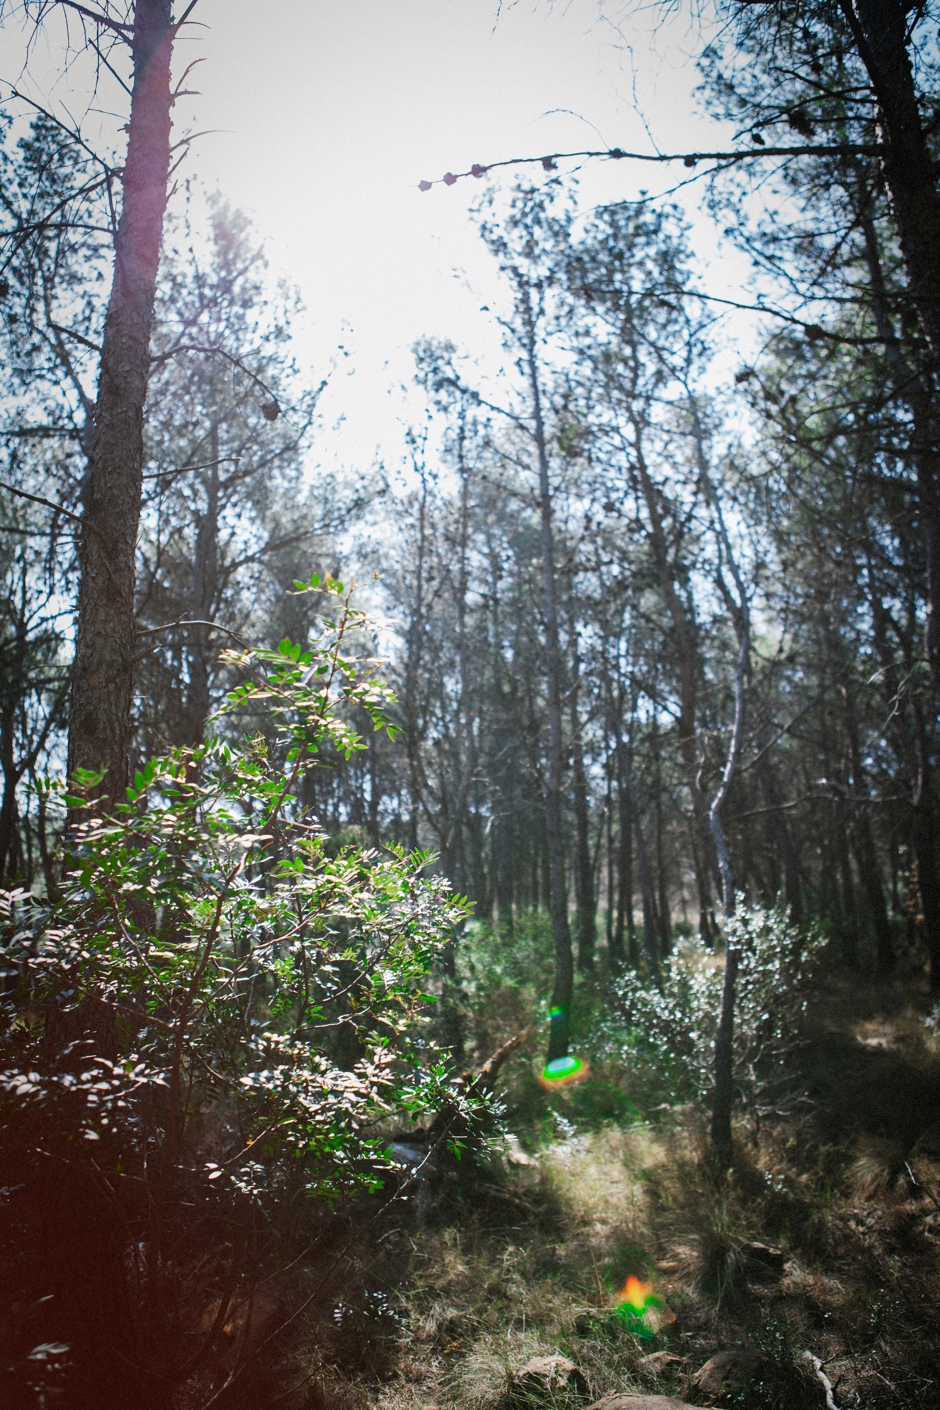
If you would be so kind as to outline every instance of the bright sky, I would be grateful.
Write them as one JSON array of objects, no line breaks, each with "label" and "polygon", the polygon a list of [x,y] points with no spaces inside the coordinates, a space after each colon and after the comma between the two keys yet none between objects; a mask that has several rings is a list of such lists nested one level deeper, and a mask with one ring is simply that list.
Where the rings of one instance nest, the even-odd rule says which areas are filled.
[{"label": "bright sky", "polygon": [[[641,151],[712,147],[730,140],[730,132],[703,118],[691,95],[698,79],[691,56],[701,40],[686,4],[657,30],[662,8],[616,0],[468,0],[198,0],[186,38],[178,44],[176,73],[191,59],[202,59],[187,84],[201,93],[178,104],[174,119],[179,129],[213,130],[196,142],[184,169],[252,215],[274,270],[299,288],[308,312],[296,332],[297,357],[316,381],[339,343],[351,352],[322,403],[328,424],[320,445],[322,457],[361,467],[379,450],[392,465],[401,453],[402,422],[420,408],[406,405],[399,387],[411,377],[410,344],[423,335],[447,337],[488,359],[495,355],[499,339],[480,306],[493,298],[493,270],[466,214],[484,182],[469,180],[421,194],[418,181],[509,156],[615,145]],[[624,162],[591,162],[580,173],[585,205],[664,188],[686,174],[681,167],[659,168]],[[54,29],[31,59],[31,90],[79,113],[87,104],[80,65],[53,86],[59,51]],[[715,293],[739,287],[745,268],[702,222],[695,239]],[[0,78],[20,79],[22,38],[9,23],[0,50]],[[115,84],[100,107],[127,101]],[[91,136],[102,119],[90,113],[84,125]]]}]

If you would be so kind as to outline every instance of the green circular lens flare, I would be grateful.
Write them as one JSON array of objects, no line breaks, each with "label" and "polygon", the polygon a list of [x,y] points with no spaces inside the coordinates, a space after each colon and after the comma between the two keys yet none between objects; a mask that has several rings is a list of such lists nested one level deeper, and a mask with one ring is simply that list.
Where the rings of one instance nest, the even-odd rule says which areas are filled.
[{"label": "green circular lens flare", "polygon": [[547,1090],[552,1090],[584,1080],[589,1074],[589,1065],[571,1054],[548,1061],[539,1078],[540,1085]]}]

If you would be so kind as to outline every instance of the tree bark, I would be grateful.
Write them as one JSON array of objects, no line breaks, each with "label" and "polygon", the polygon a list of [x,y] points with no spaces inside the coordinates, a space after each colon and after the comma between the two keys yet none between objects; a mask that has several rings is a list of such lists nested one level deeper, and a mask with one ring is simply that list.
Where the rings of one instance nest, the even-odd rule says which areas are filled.
[{"label": "tree bark", "polygon": [[639,958],[636,931],[633,915],[633,838],[632,816],[626,780],[630,766],[629,757],[622,738],[622,722],[618,719],[616,723],[615,745],[616,749],[618,794],[618,904],[614,944],[615,952],[621,963],[624,956],[624,937],[626,932],[629,949],[629,960],[632,967],[636,968]]},{"label": "tree bark", "polygon": [[569,921],[563,850],[561,783],[563,751],[560,654],[554,554],[553,504],[536,353],[536,329],[529,288],[520,281],[517,286],[524,331],[524,353],[531,397],[531,409],[538,468],[548,726],[548,746],[543,791],[549,875],[550,911],[554,944],[555,977],[550,1006],[551,1025],[547,1061],[567,1055],[574,970]]},{"label": "tree bark", "polygon": [[69,726],[68,767],[104,771],[101,795],[108,805],[121,800],[127,788],[132,727],[132,678],[135,643],[136,546],[141,502],[144,409],[150,370],[150,343],[167,192],[170,152],[170,64],[174,33],[168,0],[136,0],[132,42],[134,75],[121,215],[116,236],[114,272],[102,345],[93,445],[84,482],[78,618]]},{"label": "tree bark", "polygon": [[[713,520],[718,550],[716,584],[733,623],[737,646],[734,686],[734,719],[722,777],[707,812],[718,862],[723,910],[727,921],[732,917],[735,906],[733,870],[721,815],[739,760],[743,741],[746,684],[751,678],[750,635],[751,625],[748,596],[729,537],[720,500],[711,479],[704,432],[695,398],[690,392],[689,405],[700,480]],[[732,1161],[733,1049],[735,989],[740,957],[736,937],[726,932],[722,992],[715,1046],[715,1083],[711,1129],[711,1159],[716,1175],[721,1176]],[[725,582],[725,567],[729,570],[734,590]]]},{"label": "tree bark", "polygon": [[578,969],[585,974],[593,971],[596,934],[595,885],[593,861],[590,848],[587,781],[584,765],[582,731],[579,710],[579,691],[577,681],[570,697],[572,737],[572,766],[576,840],[575,876],[578,946]]},{"label": "tree bark", "polygon": [[651,723],[651,732],[655,773],[654,783],[655,840],[657,883],[656,891],[657,903],[657,924],[661,958],[666,959],[671,951],[671,919],[669,906],[668,885],[664,851],[662,798],[663,794],[661,751],[659,745],[658,719],[654,713]]},{"label": "tree bark", "polygon": [[633,424],[635,443],[636,468],[650,523],[650,538],[662,593],[673,625],[679,678],[679,744],[692,805],[693,824],[698,836],[698,845],[692,847],[699,899],[700,931],[703,936],[711,938],[709,869],[713,870],[720,885],[716,867],[708,865],[714,858],[707,804],[700,785],[696,709],[696,648],[694,626],[675,586],[657,490],[649,473],[642,447],[642,427],[636,419]]},{"label": "tree bark", "polygon": [[856,192],[860,214],[859,219],[868,270],[873,321],[884,346],[885,356],[897,396],[910,410],[913,421],[911,451],[918,487],[918,507],[925,554],[926,597],[924,631],[924,648],[933,683],[936,702],[940,703],[940,629],[937,624],[940,613],[940,426],[936,406],[936,387],[909,363],[901,347],[890,312],[879,241],[872,211],[872,198],[865,175],[859,175]]},{"label": "tree bark", "polygon": [[212,619],[217,599],[218,581],[219,515],[218,434],[217,427],[213,427],[210,439],[210,457],[214,462],[202,478],[206,499],[205,513],[199,516],[194,555],[190,610],[193,620],[201,624],[188,629],[187,652],[189,668],[189,687],[187,705],[190,741],[194,745],[202,741],[211,706],[209,656],[209,628],[203,624]]},{"label": "tree bark", "polygon": [[882,167],[891,199],[896,229],[907,272],[910,291],[922,327],[940,366],[940,205],[933,162],[921,121],[914,75],[908,51],[908,15],[912,7],[901,0],[857,0],[854,8],[849,0],[839,0],[852,32],[878,107],[883,146]]},{"label": "tree bark", "polygon": [[853,832],[860,874],[865,893],[876,944],[876,962],[878,975],[888,975],[894,968],[895,960],[885,899],[869,815],[868,785],[863,765],[857,720],[850,688],[844,682],[842,691],[851,776]]},{"label": "tree bark", "polygon": [[629,761],[625,761],[625,785],[631,813],[642,902],[644,930],[644,949],[651,977],[658,983],[659,979],[659,953],[658,932],[652,890],[649,877],[646,850],[632,770]]},{"label": "tree bark", "polygon": [[920,896],[929,961],[931,990],[940,992],[940,877],[937,866],[936,810],[930,745],[926,721],[916,693],[908,695],[902,688],[897,668],[888,643],[887,630],[888,613],[879,590],[870,580],[870,594],[876,646],[883,664],[881,676],[886,703],[893,718],[901,755],[909,775],[911,792],[911,844],[916,860],[917,885]]}]

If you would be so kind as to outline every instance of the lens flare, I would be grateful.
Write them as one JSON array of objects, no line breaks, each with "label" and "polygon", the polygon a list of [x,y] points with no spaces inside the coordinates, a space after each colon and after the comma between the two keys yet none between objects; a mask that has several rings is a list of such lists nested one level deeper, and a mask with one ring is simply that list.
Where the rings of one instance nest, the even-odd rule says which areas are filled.
[{"label": "lens flare", "polygon": [[654,1337],[660,1320],[658,1314],[663,1307],[662,1299],[656,1294],[653,1285],[642,1281],[634,1275],[630,1275],[621,1291],[617,1294],[618,1312],[621,1319],[632,1333],[645,1340]]},{"label": "lens flare", "polygon": [[538,1080],[543,1089],[551,1091],[580,1082],[589,1076],[590,1069],[587,1063],[571,1054],[548,1062]]}]

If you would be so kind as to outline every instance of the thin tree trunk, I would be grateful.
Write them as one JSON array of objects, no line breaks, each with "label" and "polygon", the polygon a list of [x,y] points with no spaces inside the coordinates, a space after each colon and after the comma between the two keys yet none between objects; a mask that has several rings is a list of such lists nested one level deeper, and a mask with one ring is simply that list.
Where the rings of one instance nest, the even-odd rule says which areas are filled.
[{"label": "thin tree trunk", "polygon": [[651,733],[653,742],[655,838],[657,885],[657,923],[660,952],[663,959],[668,957],[671,947],[671,923],[668,894],[668,881],[665,862],[663,837],[662,776],[658,721],[654,713],[651,724]]},{"label": "thin tree trunk", "polygon": [[[734,881],[729,848],[720,816],[738,764],[743,741],[746,683],[750,678],[750,618],[748,597],[726,527],[722,507],[711,478],[704,433],[695,397],[689,392],[689,405],[700,482],[713,517],[718,555],[716,582],[733,624],[738,647],[734,681],[734,720],[721,781],[709,808],[708,816],[719,867],[723,910],[727,920],[732,917],[735,905]],[[712,1112],[710,1157],[717,1174],[725,1172],[732,1161],[733,1051],[735,988],[740,956],[734,936],[726,932],[723,981],[714,1057],[715,1086]],[[726,565],[735,588],[733,592],[723,574]]]},{"label": "thin tree trunk", "polygon": [[205,512],[199,518],[194,552],[193,573],[190,610],[193,620],[200,624],[187,629],[187,652],[189,667],[189,688],[187,704],[190,743],[197,744],[202,741],[211,706],[209,652],[209,628],[203,624],[212,619],[217,596],[218,580],[219,514],[218,429],[213,425],[210,436],[210,458],[213,462],[202,479],[206,498]]},{"label": "thin tree trunk", "polygon": [[570,699],[572,738],[572,764],[574,807],[576,830],[575,882],[578,944],[578,969],[585,974],[593,971],[596,936],[595,886],[593,861],[590,848],[587,781],[584,765],[582,731],[579,709],[579,688],[576,680]]},{"label": "thin tree trunk", "polygon": [[464,461],[465,423],[461,420],[458,442],[458,462],[461,479],[460,508],[455,596],[460,676],[460,692],[457,723],[459,780],[450,815],[442,829],[442,861],[445,874],[453,880],[457,873],[456,859],[466,812],[468,795],[476,763],[476,739],[472,714],[470,710],[471,678],[468,635],[466,625],[466,609],[468,586],[469,499],[469,472]]},{"label": "thin tree trunk", "polygon": [[673,625],[679,678],[679,704],[678,737],[698,842],[693,851],[700,910],[700,929],[703,936],[711,937],[710,908],[709,862],[714,860],[707,805],[699,779],[699,766],[696,710],[696,650],[693,625],[675,585],[663,524],[658,491],[649,473],[642,447],[642,425],[634,420],[635,464],[650,523],[650,538],[662,593]]},{"label": "thin tree trunk", "polygon": [[609,964],[613,967],[616,963],[613,951],[614,903],[615,892],[614,879],[613,829],[612,810],[613,803],[612,788],[612,763],[608,732],[608,740],[605,755],[605,780],[604,825],[606,886],[605,927],[605,938]]},{"label": "thin tree trunk", "polygon": [[94,438],[84,484],[77,630],[69,727],[68,767],[104,770],[102,794],[109,804],[122,800],[127,786],[132,725],[132,677],[135,640],[136,545],[140,513],[143,453],[143,418],[150,368],[150,344],[170,159],[170,64],[174,34],[168,0],[136,0],[132,41],[134,77],[127,152],[123,175],[123,204],[116,237],[114,273],[102,345]]},{"label": "thin tree trunk", "polygon": [[627,780],[630,765],[618,720],[616,739],[618,796],[618,905],[615,936],[615,953],[623,957],[625,931],[628,939],[629,960],[632,967],[636,968],[639,958],[636,931],[633,916],[633,828]]},{"label": "thin tree trunk", "polygon": [[632,769],[626,760],[625,767],[625,784],[631,812],[643,913],[644,935],[644,951],[651,976],[658,984],[659,978],[659,947],[655,909],[647,862],[647,855]]},{"label": "thin tree trunk", "polygon": [[[793,924],[799,924],[802,917],[802,902],[798,862],[790,829],[780,809],[780,800],[766,756],[760,758],[757,767],[759,780],[765,805],[769,809],[776,850],[783,871],[783,891],[789,918]],[[766,746],[766,732],[762,729],[757,733],[755,741],[760,756]]]},{"label": "thin tree trunk", "polygon": [[853,838],[855,842],[860,873],[876,942],[876,960],[878,975],[888,975],[896,965],[880,870],[870,822],[867,778],[863,767],[857,721],[851,691],[847,683],[843,683],[842,690],[851,775],[850,785],[852,794]]},{"label": "thin tree trunk", "polygon": [[554,555],[553,506],[536,350],[536,329],[528,285],[518,285],[524,327],[526,368],[529,382],[539,481],[546,681],[548,713],[548,745],[543,791],[549,874],[550,910],[554,945],[555,977],[550,1005],[551,1023],[547,1062],[566,1055],[568,1050],[574,966],[569,925],[563,849],[561,782],[563,754],[560,654]]}]

